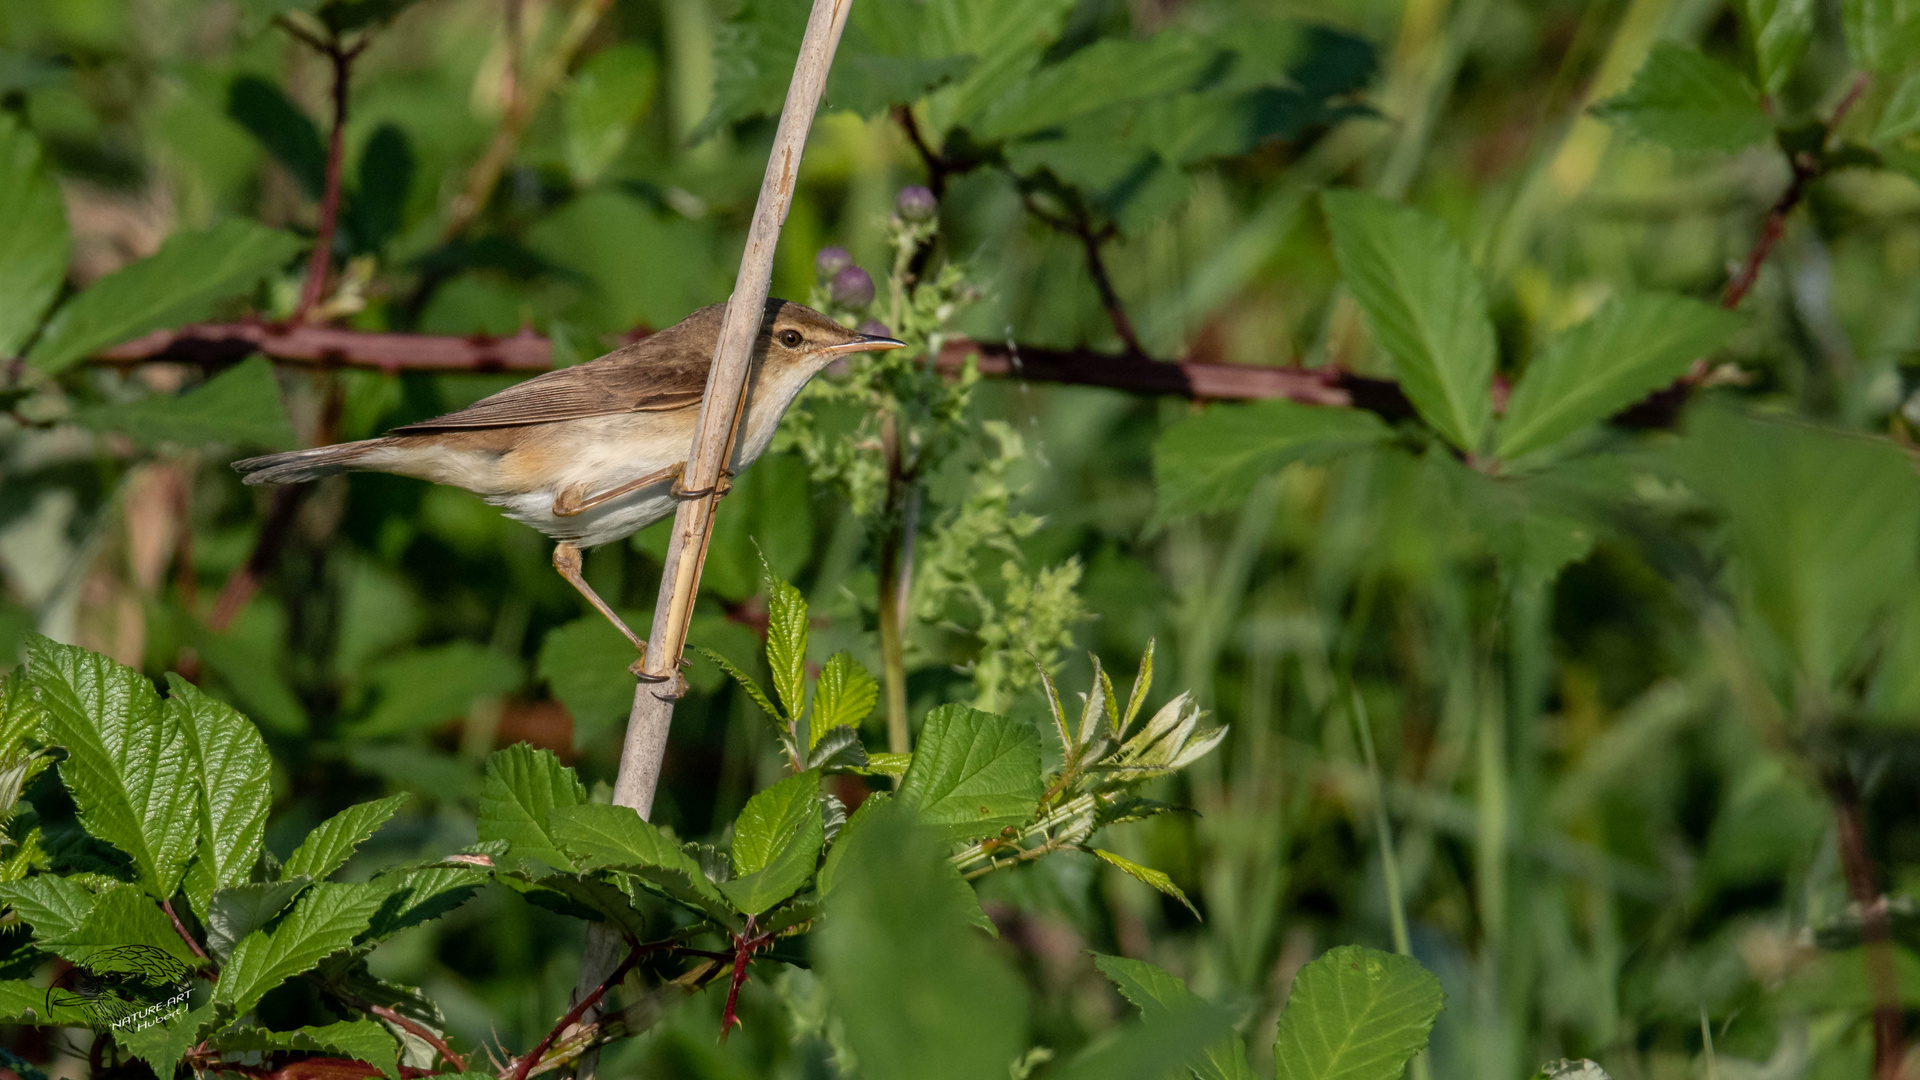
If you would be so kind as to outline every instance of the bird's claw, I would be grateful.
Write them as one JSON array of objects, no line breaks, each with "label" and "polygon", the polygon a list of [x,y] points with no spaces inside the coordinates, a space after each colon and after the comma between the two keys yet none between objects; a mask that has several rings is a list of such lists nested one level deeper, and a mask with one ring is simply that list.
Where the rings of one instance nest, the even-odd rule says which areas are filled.
[{"label": "bird's claw", "polygon": [[704,489],[690,489],[683,487],[680,479],[676,479],[670,490],[672,495],[678,498],[697,498],[711,495],[722,497],[730,491],[733,474],[729,472],[722,472],[716,483],[712,486]]}]

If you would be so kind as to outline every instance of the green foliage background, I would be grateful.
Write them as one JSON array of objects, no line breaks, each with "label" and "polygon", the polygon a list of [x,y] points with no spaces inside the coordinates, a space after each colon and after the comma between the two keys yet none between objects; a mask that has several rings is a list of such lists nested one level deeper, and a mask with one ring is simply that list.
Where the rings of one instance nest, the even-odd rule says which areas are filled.
[{"label": "green foliage background", "polygon": [[[955,1014],[928,1020],[927,1043],[1063,1075],[1146,1061],[1142,1046],[1219,1045],[1218,1016],[1181,1013],[1193,996],[1224,1006],[1260,1075],[1305,1020],[1280,1009],[1305,964],[1338,945],[1402,946],[1436,974],[1447,998],[1422,1069],[1441,1077],[1524,1077],[1545,1059],[1592,1056],[1617,1076],[1866,1074],[1873,1000],[1835,812],[1857,813],[1892,923],[1902,1008],[1920,1001],[1913,899],[1920,887],[1920,613],[1913,438],[1920,401],[1920,15],[1894,0],[1343,0],[1278,4],[1255,0],[859,0],[780,245],[774,295],[812,295],[816,250],[838,244],[882,282],[899,262],[895,192],[931,177],[889,106],[905,105],[945,162],[935,263],[957,267],[953,312],[912,314],[920,331],[1053,348],[1120,349],[1074,230],[1094,236],[1144,351],[1229,364],[1340,366],[1399,384],[1406,402],[1377,413],[1278,401],[1204,406],[1107,390],[986,379],[928,409],[927,545],[907,636],[909,715],[978,703],[1046,731],[1052,721],[1027,648],[1077,688],[1159,646],[1156,701],[1185,690],[1231,731],[1218,749],[1148,792],[1198,811],[1113,827],[1102,856],[1071,850],[979,881],[999,939],[896,925],[888,904],[952,905],[929,873],[851,898],[825,974],[764,961],[740,996],[745,1027],[718,1044],[719,995],[709,990],[607,1056],[608,1075],[807,1076],[913,1067],[865,1025],[924,987],[888,982],[888,959],[951,956]],[[274,504],[223,467],[243,453],[370,434],[470,403],[512,378],[235,363],[114,368],[88,358],[156,328],[295,309],[325,185],[328,65],[270,22],[318,5],[257,0],[65,0],[0,5],[0,616],[0,666],[34,628],[156,675],[177,669],[260,724],[271,761],[264,846],[283,860],[336,811],[397,793],[413,796],[340,870],[347,882],[470,846],[481,833],[488,753],[523,739],[562,755],[593,797],[614,775],[631,650],[549,570],[546,542],[465,493],[373,474],[320,485],[289,514],[255,594],[218,630],[215,599],[257,549]],[[354,67],[330,319],[358,329],[553,337],[558,363],[595,357],[636,325],[664,327],[729,288],[805,3],[614,0],[553,78],[472,226],[450,236],[457,198],[502,119],[508,40],[501,2],[332,0],[321,16],[373,42]],[[724,504],[691,640],[786,694],[794,675],[758,667],[771,605],[760,562],[796,584],[814,619],[803,661],[883,667],[876,630],[884,521],[851,439],[859,408],[826,392],[802,406],[789,444],[752,468]],[[496,887],[378,947],[372,973],[428,991],[463,1045],[531,1046],[566,1007],[583,943],[580,924]],[[715,842],[791,756],[759,705],[711,661],[694,659],[653,818],[681,839]],[[643,626],[665,537],[590,552],[588,579]],[[578,4],[521,2],[522,80],[539,80]],[[1714,306],[1793,184],[1780,240],[1734,314]],[[256,986],[268,1027],[318,1024],[294,989]],[[1627,410],[1707,359],[1685,410]],[[1148,992],[1116,956],[1149,961],[1185,979]],[[164,851],[135,857],[143,881],[183,872]],[[49,818],[74,815],[45,780],[28,797]],[[1282,1075],[1349,1075],[1301,1050]],[[1147,889],[1121,863],[1165,872],[1172,894]],[[16,1050],[44,1063],[50,1046],[16,1031]],[[880,876],[887,851],[846,855]],[[902,320],[887,292],[865,317]],[[1418,1043],[1383,1021],[1381,1044]]]}]

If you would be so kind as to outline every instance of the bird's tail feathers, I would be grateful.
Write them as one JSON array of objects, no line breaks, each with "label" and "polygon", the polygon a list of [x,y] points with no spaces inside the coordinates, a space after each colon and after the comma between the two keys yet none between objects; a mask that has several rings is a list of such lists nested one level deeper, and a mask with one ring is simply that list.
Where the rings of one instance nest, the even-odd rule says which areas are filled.
[{"label": "bird's tail feathers", "polygon": [[233,462],[233,467],[242,474],[244,484],[250,485],[299,483],[318,479],[361,467],[363,460],[372,452],[384,448],[394,441],[388,438],[372,439],[248,458]]}]

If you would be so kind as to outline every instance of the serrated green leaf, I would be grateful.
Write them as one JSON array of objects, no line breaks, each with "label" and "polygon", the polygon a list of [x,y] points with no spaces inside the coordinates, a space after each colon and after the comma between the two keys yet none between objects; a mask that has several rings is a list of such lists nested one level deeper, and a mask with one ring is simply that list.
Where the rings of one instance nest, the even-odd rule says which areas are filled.
[{"label": "serrated green leaf", "polygon": [[879,690],[878,681],[849,653],[843,650],[829,658],[815,684],[809,732],[809,750],[816,746],[829,729],[840,726],[857,727],[871,714],[877,703]]},{"label": "serrated green leaf", "polygon": [[592,913],[625,936],[637,940],[646,940],[647,932],[644,916],[635,908],[627,895],[619,886],[597,878],[577,876],[572,874],[555,874],[534,879],[531,884],[536,888],[526,894],[529,900],[538,903],[542,900],[540,889],[557,895],[585,910],[574,914]]},{"label": "serrated green leaf", "polygon": [[1591,318],[1550,341],[1517,384],[1499,428],[1498,455],[1513,458],[1547,446],[1638,401],[1682,376],[1691,363],[1718,348],[1740,326],[1740,317],[1717,306],[1677,295],[1643,294],[1610,300]]},{"label": "serrated green leaf", "polygon": [[50,940],[75,935],[95,903],[95,894],[76,879],[53,875],[36,875],[21,880],[0,884],[0,902],[5,904],[33,929],[37,940]]},{"label": "serrated green leaf", "polygon": [[71,422],[96,431],[122,433],[141,446],[171,445],[189,447],[215,443],[258,446],[275,449],[292,446],[297,441],[269,361],[257,355],[213,377],[203,385],[180,396],[156,395],[129,402],[100,405],[77,411]]},{"label": "serrated green leaf", "polygon": [[775,690],[784,709],[783,719],[790,721],[802,714],[806,701],[805,661],[809,632],[807,603],[797,588],[767,570],[768,618],[766,656]]},{"label": "serrated green leaf", "polygon": [[1657,44],[1627,90],[1596,107],[1597,114],[1641,139],[1683,151],[1735,151],[1767,139],[1774,129],[1754,89],[1735,71],[1693,49],[1669,43]]},{"label": "serrated green leaf", "polygon": [[239,942],[221,973],[214,1000],[235,1015],[249,1011],[267,991],[315,967],[328,956],[349,947],[385,901],[388,889],[376,884],[319,883],[310,887],[299,899],[292,910],[271,932],[257,930]]},{"label": "serrated green leaf", "polygon": [[210,1001],[185,1013],[169,1023],[145,1028],[116,1030],[113,1037],[122,1047],[148,1063],[158,1076],[170,1077],[174,1075],[180,1059],[220,1021],[221,1011],[215,1002]]},{"label": "serrated green leaf", "polygon": [[786,779],[752,797],[735,820],[731,859],[736,877],[715,885],[743,914],[757,915],[790,896],[811,878],[824,840],[824,825],[819,793],[819,773],[810,771]]},{"label": "serrated green leaf", "polygon": [[1494,335],[1483,285],[1466,251],[1441,222],[1417,210],[1357,191],[1327,191],[1321,195],[1343,279],[1360,305],[1378,341],[1393,360],[1402,388],[1420,415],[1454,446],[1470,453],[1478,451],[1492,416],[1490,389],[1496,355]]},{"label": "serrated green leaf", "polygon": [[34,366],[46,372],[59,372],[97,351],[156,329],[192,322],[212,314],[216,303],[250,292],[259,281],[291,260],[304,245],[296,236],[242,219],[231,219],[206,231],[173,233],[154,255],[136,261],[98,280],[59,308],[26,358]]},{"label": "serrated green leaf", "polygon": [[390,1078],[398,1075],[397,1062],[401,1046],[390,1030],[381,1023],[371,1020],[351,1020],[320,1026],[306,1026],[287,1031],[276,1031],[250,1026],[230,1028],[208,1039],[209,1048],[224,1053],[295,1051],[344,1057],[374,1065]]},{"label": "serrated green leaf", "polygon": [[198,795],[191,778],[185,736],[174,714],[164,708],[152,684],[137,672],[99,655],[33,634],[27,644],[29,676],[44,709],[47,735],[69,752],[58,768],[78,807],[80,820],[88,833],[129,855],[144,887],[156,899],[172,898],[197,841]]},{"label": "serrated green leaf", "polygon": [[754,679],[718,653],[710,649],[700,648],[696,650],[719,666],[738,683],[758,706],[778,723],[785,724],[785,718]]},{"label": "serrated green leaf", "polygon": [[1091,851],[1100,859],[1159,892],[1177,900],[1198,918],[1199,913],[1190,900],[1166,873],[1134,862],[1112,852],[1096,848]]},{"label": "serrated green leaf", "polygon": [[615,869],[634,874],[673,900],[727,922],[735,921],[732,909],[693,857],[629,808],[596,804],[556,807],[548,817],[551,832],[581,870]]},{"label": "serrated green leaf", "polygon": [[1596,528],[1543,498],[1525,481],[1495,478],[1435,456],[1430,463],[1450,480],[1475,532],[1485,541],[1496,560],[1504,586],[1529,592],[1550,584],[1566,566],[1585,558],[1595,544]]},{"label": "serrated green leaf", "polygon": [[1920,49],[1920,4],[1910,0],[1842,0],[1842,23],[1850,56],[1858,67],[1870,72],[1885,74],[1896,71],[1908,64]]},{"label": "serrated green leaf", "polygon": [[150,985],[175,984],[203,962],[187,947],[156,902],[135,886],[120,886],[100,892],[79,925],[60,935],[46,937],[39,942],[47,949],[98,974],[123,972],[137,975]]},{"label": "serrated green leaf", "polygon": [[19,666],[0,678],[0,756],[10,756],[26,751],[29,742],[44,742],[43,725],[43,709],[31,687],[25,666]]},{"label": "serrated green leaf", "polygon": [[814,966],[829,989],[865,1076],[963,1080],[1002,1075],[1026,1043],[1027,994],[1024,982],[968,925],[971,915],[952,886],[956,874],[943,855],[944,840],[901,811],[897,801],[881,811],[857,813],[834,846],[840,865],[828,896],[813,952]]},{"label": "serrated green leaf", "polygon": [[1874,142],[1881,146],[1920,132],[1920,71],[1908,75],[1895,91],[1882,112],[1875,130]]},{"label": "serrated green leaf", "polygon": [[373,881],[391,891],[377,913],[372,917],[364,943],[383,941],[404,929],[438,918],[465,903],[491,878],[487,871],[471,866],[438,866],[391,871],[378,875]]},{"label": "serrated green leaf", "polygon": [[523,866],[532,858],[561,870],[571,870],[575,867],[548,830],[548,816],[557,807],[586,803],[586,791],[572,770],[562,764],[551,752],[520,743],[491,754],[487,760],[486,775],[479,806],[478,833],[480,840],[505,840],[510,844],[508,858]]},{"label": "serrated green leaf", "polygon": [[208,950],[215,958],[224,962],[237,944],[255,931],[261,929],[289,905],[312,882],[309,877],[301,875],[274,882],[250,882],[221,888],[212,895],[205,918]]},{"label": "serrated green leaf", "polygon": [[348,807],[313,829],[283,865],[283,873],[285,877],[305,876],[315,880],[323,880],[339,869],[361,844],[390,819],[408,797],[404,793]]},{"label": "serrated green leaf", "polygon": [[1374,413],[1354,409],[1314,406],[1279,399],[1257,403],[1217,405],[1183,418],[1163,432],[1153,446],[1153,468],[1159,519],[1231,509],[1241,503],[1258,480],[1296,462],[1323,461],[1391,438],[1393,430]]},{"label": "serrated green leaf", "polygon": [[190,782],[197,788],[199,813],[197,854],[186,875],[186,892],[196,914],[205,920],[213,891],[247,881],[261,850],[270,803],[271,758],[257,729],[246,718],[173,673],[169,675],[169,695],[166,706],[185,735],[191,769]]},{"label": "serrated green leaf", "polygon": [[1215,63],[1218,54],[1204,40],[1186,31],[1166,29],[1144,40],[1103,37],[1054,64],[1037,69],[1023,79],[1015,80],[974,126],[980,139],[999,140],[1058,127],[1074,119],[1119,104],[1196,88]]},{"label": "serrated green leaf", "polygon": [[634,124],[650,107],[658,81],[658,64],[652,49],[642,44],[627,42],[604,48],[589,58],[575,73],[565,96],[564,107],[567,164],[576,182],[585,186],[600,177],[625,147]]},{"label": "serrated green leaf", "polygon": [[56,1002],[50,1005],[46,987],[26,980],[0,980],[0,1022],[42,1025],[84,1027],[93,1021],[92,1013],[83,1007],[63,1006]]},{"label": "serrated green leaf", "polygon": [[1276,1080],[1398,1080],[1411,1058],[1423,1049],[1445,999],[1438,980],[1412,959],[1359,946],[1343,946],[1330,950],[1300,970],[1280,1019],[1275,1046]]},{"label": "serrated green leaf", "polygon": [[1742,0],[1736,6],[1742,16],[1754,53],[1762,91],[1768,95],[1776,94],[1784,87],[1806,51],[1814,29],[1815,6],[1813,0]]},{"label": "serrated green leaf", "polygon": [[1043,789],[1037,733],[1028,725],[960,705],[947,705],[932,710],[925,719],[918,746],[897,792],[898,801],[918,812],[920,819],[950,841],[963,841],[996,833],[1005,827],[1021,825],[1032,816]]},{"label": "serrated green leaf", "polygon": [[0,293],[0,358],[15,358],[33,334],[64,280],[70,249],[70,238],[61,194],[44,162],[38,140],[9,113],[0,116],[0,280],[8,284]]}]

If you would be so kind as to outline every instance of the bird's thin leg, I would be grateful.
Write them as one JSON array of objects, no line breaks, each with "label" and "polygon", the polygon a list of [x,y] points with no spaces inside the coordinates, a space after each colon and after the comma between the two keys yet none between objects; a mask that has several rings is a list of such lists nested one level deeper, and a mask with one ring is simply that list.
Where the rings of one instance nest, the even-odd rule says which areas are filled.
[{"label": "bird's thin leg", "polygon": [[629,640],[644,657],[648,644],[628,627],[615,611],[596,593],[586,581],[582,573],[582,560],[579,546],[570,542],[561,542],[556,545],[553,556],[553,564],[556,570]]},{"label": "bird's thin leg", "polygon": [[676,485],[685,468],[685,463],[681,461],[609,490],[582,499],[580,487],[570,487],[562,491],[554,500],[553,512],[556,517],[571,517],[621,496],[667,479],[673,479]]}]

